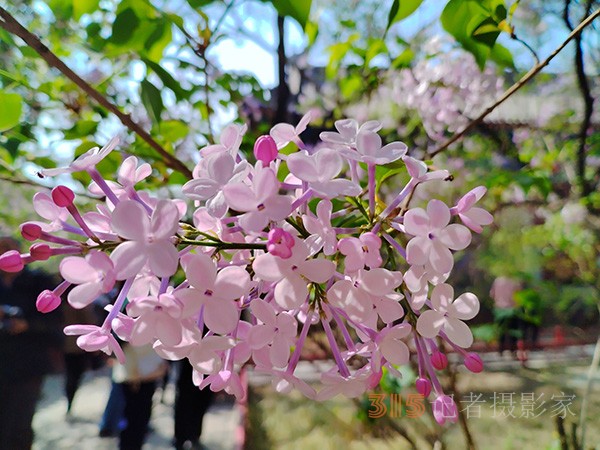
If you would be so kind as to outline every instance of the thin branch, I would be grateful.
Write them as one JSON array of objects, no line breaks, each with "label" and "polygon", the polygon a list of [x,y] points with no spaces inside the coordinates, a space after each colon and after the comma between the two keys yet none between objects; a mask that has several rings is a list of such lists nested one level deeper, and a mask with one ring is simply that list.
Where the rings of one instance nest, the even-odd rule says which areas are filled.
[{"label": "thin branch", "polygon": [[459,132],[455,134],[449,139],[431,153],[428,157],[432,157],[447,149],[452,144],[456,142],[481,122],[486,117],[501,104],[510,97],[528,82],[539,72],[550,63],[555,56],[562,51],[571,40],[581,33],[583,29],[592,23],[600,14],[600,9],[598,9],[579,24],[569,35],[562,44],[555,49],[546,59],[533,67],[517,82],[510,87],[499,99]]},{"label": "thin branch", "polygon": [[192,172],[186,167],[184,163],[169,153],[157,142],[153,139],[151,135],[132,119],[130,115],[124,113],[120,110],[98,91],[75,73],[59,58],[33,34],[25,28],[9,13],[4,8],[0,7],[0,27],[13,34],[19,37],[30,47],[34,50],[51,66],[57,69],[103,107],[117,116],[126,127],[135,133],[159,154],[163,157],[167,166],[180,172],[190,179],[192,178]]},{"label": "thin branch", "polygon": [[512,39],[518,42],[524,46],[525,46],[527,50],[531,53],[537,65],[538,63],[539,65],[540,61],[536,51],[525,41],[521,39],[513,32],[511,35],[511,39]]}]

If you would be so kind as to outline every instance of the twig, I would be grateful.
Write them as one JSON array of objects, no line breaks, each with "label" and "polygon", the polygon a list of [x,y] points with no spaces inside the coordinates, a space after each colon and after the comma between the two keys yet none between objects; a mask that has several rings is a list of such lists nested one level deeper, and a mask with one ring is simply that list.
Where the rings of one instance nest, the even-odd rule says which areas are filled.
[{"label": "twig", "polygon": [[459,132],[455,134],[430,154],[429,157],[432,157],[447,149],[449,146],[457,141],[481,122],[486,117],[501,104],[516,92],[534,77],[539,72],[551,62],[557,54],[561,52],[572,39],[581,33],[583,29],[592,23],[600,14],[600,9],[598,9],[579,24],[569,35],[562,44],[557,47],[546,59],[533,67],[518,81],[509,88],[499,99],[476,118],[471,121],[468,125]]},{"label": "twig", "polygon": [[126,127],[135,133],[159,154],[163,157],[167,166],[180,172],[190,179],[192,178],[192,172],[186,167],[184,163],[169,153],[157,142],[138,124],[133,120],[129,114],[126,114],[121,111],[98,91],[75,73],[59,58],[33,34],[25,28],[9,13],[4,8],[0,7],[0,27],[13,34],[19,37],[30,47],[34,50],[51,66],[57,69],[102,106],[117,116]]}]

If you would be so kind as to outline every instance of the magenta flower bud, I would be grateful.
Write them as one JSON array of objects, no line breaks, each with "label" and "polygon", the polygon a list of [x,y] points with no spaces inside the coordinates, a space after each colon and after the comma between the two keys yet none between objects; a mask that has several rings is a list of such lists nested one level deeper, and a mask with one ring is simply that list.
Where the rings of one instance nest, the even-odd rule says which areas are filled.
[{"label": "magenta flower bud", "polygon": [[295,242],[291,234],[287,232],[281,228],[274,228],[268,233],[268,237],[267,250],[270,253],[283,259],[288,259],[292,254],[292,249],[295,244]]},{"label": "magenta flower bud", "polygon": [[437,350],[431,354],[431,361],[434,368],[438,370],[442,370],[446,368],[448,364],[448,361],[446,355]]},{"label": "magenta flower bud", "polygon": [[55,310],[60,306],[61,302],[61,298],[53,292],[49,290],[44,290],[38,295],[36,303],[36,307],[39,312],[44,313],[48,313]]},{"label": "magenta flower bud", "polygon": [[449,421],[455,424],[458,420],[458,412],[456,404],[451,396],[445,395],[441,395],[432,403],[434,418],[440,425],[444,425],[446,421]]},{"label": "magenta flower bud", "polygon": [[41,227],[37,224],[28,222],[21,225],[20,230],[21,230],[21,234],[23,238],[29,241],[34,241],[40,238],[42,231]]},{"label": "magenta flower bud", "polygon": [[277,158],[278,152],[277,146],[274,140],[271,136],[267,135],[263,135],[258,138],[255,143],[253,152],[256,159],[262,162],[265,167]]},{"label": "magenta flower bud", "polygon": [[72,205],[75,197],[73,191],[69,188],[63,185],[59,185],[52,189],[51,195],[54,202],[57,206],[62,207],[67,207]]},{"label": "magenta flower bud", "polygon": [[0,256],[0,270],[13,273],[21,271],[24,267],[24,264],[20,254],[17,250],[9,250]]},{"label": "magenta flower bud", "polygon": [[33,259],[37,261],[45,261],[49,259],[52,254],[51,248],[47,244],[41,243],[35,243],[30,248],[30,254]]},{"label": "magenta flower bud", "polygon": [[432,388],[431,382],[427,379],[421,377],[417,379],[415,383],[417,392],[426,398],[430,395]]},{"label": "magenta flower bud", "polygon": [[464,364],[468,370],[474,373],[479,373],[483,371],[484,365],[482,360],[478,354],[474,353],[470,353],[466,355],[464,360]]}]

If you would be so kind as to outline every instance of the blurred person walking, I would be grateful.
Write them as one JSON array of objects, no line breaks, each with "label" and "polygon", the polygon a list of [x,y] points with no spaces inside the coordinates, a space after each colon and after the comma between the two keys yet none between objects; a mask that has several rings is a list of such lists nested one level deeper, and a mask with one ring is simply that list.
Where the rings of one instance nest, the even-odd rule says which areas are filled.
[{"label": "blurred person walking", "polygon": [[147,433],[153,405],[153,397],[157,384],[163,377],[167,368],[167,363],[158,356],[150,344],[139,346],[135,346],[124,343],[123,348],[126,359],[124,364],[115,363],[113,367],[113,381],[120,385],[124,400],[124,406],[123,417],[126,424],[119,434],[119,450],[141,450]]},{"label": "blurred person walking", "polygon": [[[59,312],[43,314],[36,310],[36,300],[39,293],[46,289],[52,289],[56,286],[51,277],[39,271],[34,271],[27,268],[17,273],[0,272],[0,450],[30,450],[33,442],[32,421],[40,394],[44,376],[55,369],[50,352],[60,350],[63,337],[61,325],[61,316]],[[19,243],[12,238],[2,237],[0,241],[0,255],[9,250],[19,250]]]}]

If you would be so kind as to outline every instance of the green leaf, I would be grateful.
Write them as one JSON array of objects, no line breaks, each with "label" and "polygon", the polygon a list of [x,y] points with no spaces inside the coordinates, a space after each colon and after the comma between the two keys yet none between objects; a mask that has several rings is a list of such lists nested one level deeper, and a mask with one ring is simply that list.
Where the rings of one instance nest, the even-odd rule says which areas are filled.
[{"label": "green leaf", "polygon": [[87,120],[81,120],[76,123],[71,129],[65,130],[64,135],[64,139],[68,140],[75,139],[79,139],[83,137],[87,137],[95,133],[98,125],[97,121]]},{"label": "green leaf", "polygon": [[[463,48],[473,54],[480,68],[484,67],[486,60],[490,57],[497,38],[500,32],[499,23],[506,18],[507,11],[503,0],[450,0],[442,12],[441,21],[444,29],[452,35]],[[502,55],[506,60],[506,51]]]},{"label": "green leaf", "polygon": [[164,105],[162,99],[160,90],[146,79],[141,82],[141,100],[149,116],[150,116],[154,124],[159,124],[161,119],[161,114],[164,109]]},{"label": "green leaf", "polygon": [[82,15],[91,13],[98,9],[99,4],[99,0],[73,0],[73,16],[76,21],[80,19]]},{"label": "green leaf", "polygon": [[490,58],[497,64],[504,67],[513,68],[514,70],[515,66],[514,61],[511,52],[507,48],[496,42],[492,48],[490,54]]},{"label": "green leaf", "polygon": [[169,120],[161,123],[160,128],[160,133],[164,139],[168,142],[172,143],[186,137],[189,132],[189,128],[188,125],[181,121],[177,120]]},{"label": "green leaf", "polygon": [[190,92],[182,88],[180,85],[168,71],[158,64],[146,58],[142,58],[142,61],[159,77],[162,82],[164,86],[172,90],[178,100],[181,100],[189,98]]},{"label": "green leaf", "polygon": [[7,130],[19,124],[20,119],[22,112],[22,98],[19,94],[0,91],[0,132]]},{"label": "green leaf", "polygon": [[394,0],[392,6],[388,15],[388,23],[386,29],[386,31],[395,23],[400,21],[411,15],[421,4],[423,0]]},{"label": "green leaf", "polygon": [[160,61],[164,50],[171,41],[172,36],[171,25],[167,20],[159,20],[156,24],[154,29],[144,43],[144,48],[149,59],[155,61]]},{"label": "green leaf", "polygon": [[193,8],[195,9],[203,7],[208,5],[214,2],[216,0],[187,0],[188,4]]},{"label": "green leaf", "polygon": [[308,21],[312,2],[312,0],[271,0],[270,3],[272,3],[280,15],[294,18],[302,27],[304,29]]},{"label": "green leaf", "polygon": [[132,8],[127,8],[120,12],[117,16],[113,24],[112,33],[109,39],[110,42],[117,45],[122,45],[127,43],[132,37],[140,24],[140,20]]},{"label": "green leaf", "polygon": [[392,61],[392,68],[394,69],[405,68],[409,67],[415,55],[413,51],[409,48],[407,48],[399,55]]},{"label": "green leaf", "polygon": [[307,36],[308,41],[308,45],[309,47],[315,43],[313,42],[315,42],[319,32],[317,23],[310,21],[306,23],[305,29],[305,33]]}]

